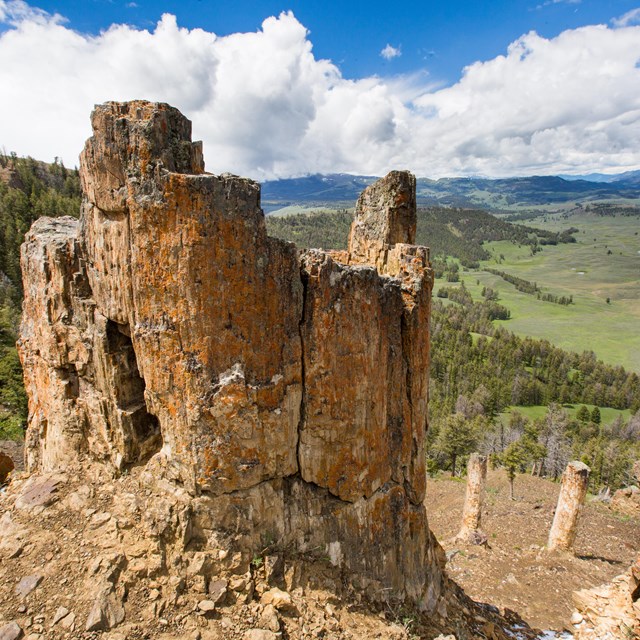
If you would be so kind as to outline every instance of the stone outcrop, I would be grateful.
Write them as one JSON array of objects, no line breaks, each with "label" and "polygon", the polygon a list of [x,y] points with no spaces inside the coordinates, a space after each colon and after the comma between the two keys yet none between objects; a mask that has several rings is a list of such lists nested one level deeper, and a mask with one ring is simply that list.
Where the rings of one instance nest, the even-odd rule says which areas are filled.
[{"label": "stone outcrop", "polygon": [[587,492],[590,469],[587,465],[579,461],[573,461],[568,463],[562,478],[562,482],[555,513],[549,535],[547,546],[548,550],[571,551],[576,538],[578,518]]},{"label": "stone outcrop", "polygon": [[427,423],[430,300],[432,281],[427,248],[415,246],[415,178],[407,172],[393,172],[367,189],[360,198],[347,252],[297,251],[295,245],[267,236],[257,183],[234,176],[205,174],[201,146],[190,141],[190,122],[169,105],[135,102],[99,105],[91,116],[94,134],[85,145],[80,168],[84,194],[80,221],[68,218],[38,220],[27,235],[22,254],[25,300],[19,347],[30,402],[26,457],[28,471],[58,471],[81,459],[110,469],[114,475],[143,464],[150,482],[171,482],[182,497],[174,540],[191,541],[205,551],[212,541],[240,551],[246,562],[266,546],[302,553],[319,553],[344,570],[376,598],[409,599],[428,612],[441,603],[443,554],[428,527],[423,501],[425,489],[424,439]]},{"label": "stone outcrop", "polygon": [[574,593],[574,599],[577,609],[572,618],[575,637],[580,640],[616,640],[624,638],[640,638],[640,559],[638,559],[627,572],[613,579],[610,583],[590,589],[584,589]]},{"label": "stone outcrop", "polygon": [[10,473],[14,470],[15,466],[13,461],[11,457],[4,453],[0,451],[0,484],[3,484],[8,478]]},{"label": "stone outcrop", "polygon": [[640,490],[637,486],[633,485],[632,486],[623,488],[616,490],[611,499],[610,506],[613,510],[626,515],[632,516],[636,516],[640,515]]},{"label": "stone outcrop", "polygon": [[460,532],[456,535],[456,540],[476,544],[486,544],[487,536],[481,529],[481,518],[485,492],[488,457],[472,452],[467,465],[467,482],[465,499]]}]

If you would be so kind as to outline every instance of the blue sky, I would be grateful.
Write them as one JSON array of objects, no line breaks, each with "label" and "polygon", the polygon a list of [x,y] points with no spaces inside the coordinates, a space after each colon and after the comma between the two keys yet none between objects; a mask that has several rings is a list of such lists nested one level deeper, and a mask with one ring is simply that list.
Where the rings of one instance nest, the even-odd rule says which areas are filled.
[{"label": "blue sky", "polygon": [[202,139],[208,171],[229,171],[259,179],[337,172],[380,175],[394,168],[406,168],[426,177],[462,175],[498,176],[603,173],[640,169],[640,0],[518,0],[494,2],[324,2],[314,1],[270,2],[185,0],[181,3],[113,0],[58,1],[0,0],[0,148],[46,160],[59,156],[72,167],[90,131],[89,114],[94,104],[108,100],[148,99],[172,103],[193,121],[194,139]]},{"label": "blue sky", "polygon": [[[506,0],[489,2],[447,0],[394,3],[387,0],[347,1],[322,0],[258,1],[236,0],[185,0],[181,2],[138,0],[99,0],[67,1],[47,0],[36,3],[41,9],[66,16],[72,29],[95,34],[115,23],[127,23],[143,29],[152,29],[164,12],[177,16],[179,26],[190,28],[202,28],[221,36],[258,29],[265,18],[290,10],[309,31],[316,57],[331,59],[348,79],[376,74],[385,75],[420,71],[427,72],[438,82],[453,83],[460,77],[463,67],[478,60],[487,60],[505,52],[508,44],[532,29],[545,38],[555,37],[564,30],[592,24],[606,23],[640,5],[639,0]],[[401,55],[386,61],[379,53],[387,44],[400,49]]]}]

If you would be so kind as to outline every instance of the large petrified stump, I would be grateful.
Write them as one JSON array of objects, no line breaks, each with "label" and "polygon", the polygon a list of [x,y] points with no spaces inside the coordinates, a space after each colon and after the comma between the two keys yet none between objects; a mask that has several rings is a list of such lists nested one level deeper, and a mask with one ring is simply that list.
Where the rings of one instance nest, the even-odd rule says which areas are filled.
[{"label": "large petrified stump", "polygon": [[555,513],[549,536],[547,548],[553,550],[571,551],[577,532],[577,525],[579,513],[587,492],[590,469],[584,463],[577,461],[569,462],[562,477],[562,482]]},{"label": "large petrified stump", "polygon": [[28,466],[30,471],[61,469],[78,458],[121,472],[135,463],[179,484],[191,495],[194,532],[204,540],[225,537],[247,555],[259,550],[266,534],[284,548],[305,552],[316,550],[364,581],[378,597],[409,598],[428,611],[437,607],[442,585],[442,553],[429,531],[424,507],[425,473],[424,459],[429,353],[429,308],[432,282],[427,248],[415,246],[415,178],[407,172],[394,172],[367,189],[360,200],[348,252],[297,251],[294,245],[267,236],[257,183],[236,176],[205,174],[200,144],[190,142],[190,122],[169,105],[139,102],[98,105],[92,116],[93,132],[80,159],[84,195],[80,219],[40,219],[27,235],[21,254],[26,297],[19,345],[29,397]]}]

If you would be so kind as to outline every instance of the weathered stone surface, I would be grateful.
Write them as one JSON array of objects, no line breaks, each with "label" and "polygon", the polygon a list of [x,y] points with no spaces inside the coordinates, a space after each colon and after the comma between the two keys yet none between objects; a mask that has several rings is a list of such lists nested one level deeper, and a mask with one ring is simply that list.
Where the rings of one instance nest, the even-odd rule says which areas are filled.
[{"label": "weathered stone surface", "polygon": [[281,627],[276,608],[273,604],[269,604],[264,607],[258,622],[259,627],[271,631],[275,633],[279,632]]},{"label": "weathered stone surface", "polygon": [[70,611],[64,606],[60,606],[56,611],[50,626],[55,626],[59,622],[69,615]]},{"label": "weathered stone surface", "polygon": [[349,259],[354,262],[370,264],[379,267],[385,260],[385,252],[396,244],[414,244],[417,220],[416,213],[416,184],[415,177],[407,171],[392,171],[388,175],[366,188],[357,202],[354,222],[349,237]]},{"label": "weathered stone surface", "polygon": [[369,496],[391,479],[403,482],[403,468],[409,465],[411,447],[405,438],[404,413],[407,409],[406,374],[402,345],[402,291],[397,281],[381,278],[376,270],[369,267],[353,268],[339,265],[323,252],[308,252],[303,257],[303,273],[306,278],[305,315],[302,327],[305,379],[305,412],[300,433],[299,459],[302,479],[328,489],[332,494],[350,502]]},{"label": "weathered stone surface", "polygon": [[190,123],[178,111],[165,105],[109,103],[95,109],[93,116],[95,136],[89,140],[81,158],[81,173],[87,196],[83,205],[83,227],[89,267],[88,277],[99,311],[123,333],[130,335],[138,369],[143,377],[147,410],[161,422],[165,455],[181,481],[217,493],[251,486],[267,478],[296,473],[296,443],[301,391],[300,344],[298,326],[303,296],[294,246],[268,237],[259,205],[259,185],[243,178],[202,174],[200,146],[190,147]]},{"label": "weathered stone surface", "polygon": [[[99,105],[92,115],[93,133],[80,159],[84,196],[80,223],[69,218],[38,220],[27,236],[21,255],[26,291],[20,347],[29,398],[28,467],[31,472],[62,468],[79,456],[117,472],[135,463],[143,463],[150,482],[167,484],[168,497],[146,514],[151,537],[202,544],[202,562],[187,571],[204,589],[219,558],[206,548],[210,541],[224,541],[232,552],[225,561],[233,575],[245,575],[254,554],[268,548],[323,554],[355,576],[375,598],[408,598],[433,612],[442,594],[442,552],[429,532],[424,505],[429,348],[429,310],[432,281],[427,248],[411,245],[415,237],[415,178],[407,172],[394,172],[367,189],[359,202],[348,253],[298,252],[293,245],[267,236],[257,183],[233,176],[204,174],[200,145],[190,142],[190,122],[169,105],[134,102]],[[105,628],[105,608],[96,602],[90,627]],[[160,551],[157,572],[165,571],[169,561]]]},{"label": "weathered stone surface", "polygon": [[305,283],[305,311],[302,327],[305,380],[304,416],[300,433],[300,472],[304,479],[326,488],[341,499],[354,501],[361,497],[367,497],[390,480],[403,484],[413,502],[422,502],[425,490],[424,437],[426,432],[429,354],[428,328],[432,282],[428,264],[428,249],[407,244],[415,239],[415,178],[407,172],[392,172],[366,189],[358,202],[347,254],[310,251],[302,255],[302,270]]},{"label": "weathered stone surface", "polygon": [[577,610],[572,618],[574,626],[574,634],[577,640],[596,640],[640,637],[640,557],[626,573],[616,577],[608,584],[574,592],[573,597]]},{"label": "weathered stone surface", "polygon": [[226,580],[213,580],[209,585],[207,590],[210,598],[215,604],[219,604],[225,597],[227,593],[228,581]]},{"label": "weathered stone surface", "polygon": [[275,587],[265,592],[262,596],[261,603],[265,605],[271,605],[278,610],[290,607],[292,603],[292,599],[290,594]]},{"label": "weathered stone surface", "polygon": [[23,490],[16,500],[15,505],[17,509],[29,511],[38,507],[46,507],[52,504],[58,500],[57,490],[62,481],[62,477],[55,475],[46,475],[40,478],[36,477],[30,478]]},{"label": "weathered stone surface", "polygon": [[561,487],[557,505],[547,545],[549,550],[558,550],[568,551],[572,548],[577,532],[577,525],[580,509],[584,501],[587,491],[590,468],[581,461],[569,462],[563,474]]},{"label": "weathered stone surface", "polygon": [[43,574],[33,574],[22,578],[17,585],[15,589],[15,593],[19,596],[23,598],[30,594],[43,580]]},{"label": "weathered stone surface", "polygon": [[203,600],[198,603],[198,610],[206,614],[215,611],[215,604],[212,600],[206,599],[208,600]]},{"label": "weathered stone surface", "polygon": [[15,622],[11,622],[1,627],[0,628],[0,640],[18,640],[23,637],[23,631],[21,627]]},{"label": "weathered stone surface", "polygon": [[87,619],[85,627],[85,631],[97,631],[101,630],[106,631],[115,627],[123,622],[125,618],[125,611],[120,599],[111,585],[100,589]]},{"label": "weathered stone surface", "polygon": [[488,538],[481,530],[481,517],[485,488],[487,469],[487,456],[483,456],[477,453],[472,453],[469,459],[467,467],[467,483],[465,501],[463,512],[461,528],[456,538],[461,541],[477,544],[485,544]]}]

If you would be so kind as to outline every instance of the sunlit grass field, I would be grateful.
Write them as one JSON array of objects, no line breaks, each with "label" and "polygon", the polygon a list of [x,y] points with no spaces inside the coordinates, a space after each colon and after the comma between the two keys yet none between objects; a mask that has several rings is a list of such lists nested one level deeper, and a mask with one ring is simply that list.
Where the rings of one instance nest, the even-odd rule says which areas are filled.
[{"label": "sunlit grass field", "polygon": [[[491,267],[537,283],[544,293],[573,296],[574,304],[567,306],[541,301],[534,296],[520,292],[500,277],[481,270],[463,272],[463,278],[474,299],[479,299],[483,285],[499,291],[499,302],[511,310],[511,320],[497,322],[517,334],[547,339],[564,349],[580,352],[592,349],[601,360],[611,364],[620,364],[628,369],[640,371],[640,219],[636,217],[603,217],[585,214],[565,219],[554,219],[550,216],[526,222],[530,226],[558,230],[573,226],[579,229],[576,243],[542,247],[542,251],[532,256],[529,246],[519,247],[508,242],[495,242],[484,245],[492,254],[492,259],[482,263],[482,267]],[[443,284],[438,281],[436,290]]]},{"label": "sunlit grass field", "polygon": [[[516,406],[508,407],[500,416],[503,422],[508,422],[509,416],[512,411],[516,410],[527,418],[531,420],[543,419],[546,415],[548,410],[547,406],[533,405],[535,406]],[[621,416],[626,423],[631,415],[630,410],[621,410],[605,407],[600,407],[601,419],[601,423],[604,427],[610,424],[619,416]],[[569,404],[563,405],[563,409],[568,413],[571,418],[576,418],[576,414],[581,405],[579,404]],[[585,405],[591,413],[595,405]]]}]

